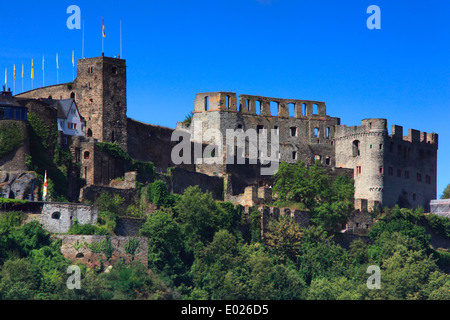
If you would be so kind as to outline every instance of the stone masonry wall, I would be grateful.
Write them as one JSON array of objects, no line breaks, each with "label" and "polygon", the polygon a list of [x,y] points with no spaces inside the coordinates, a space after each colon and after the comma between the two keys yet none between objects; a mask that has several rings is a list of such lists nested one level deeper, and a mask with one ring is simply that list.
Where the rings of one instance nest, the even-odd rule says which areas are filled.
[{"label": "stone masonry wall", "polygon": [[[65,257],[74,263],[80,262],[86,265],[90,268],[100,267],[102,263],[106,267],[110,266],[121,259],[126,263],[138,262],[148,267],[148,242],[147,238],[139,237],[125,237],[117,236],[113,237],[84,235],[56,235],[55,238],[62,240],[61,252]],[[127,247],[131,247],[134,242],[137,244],[134,254],[127,252]]]}]

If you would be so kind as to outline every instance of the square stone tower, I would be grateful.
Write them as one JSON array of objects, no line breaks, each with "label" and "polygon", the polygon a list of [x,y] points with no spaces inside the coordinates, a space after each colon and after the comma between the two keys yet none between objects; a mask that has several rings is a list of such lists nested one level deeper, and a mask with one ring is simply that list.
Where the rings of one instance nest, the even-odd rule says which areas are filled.
[{"label": "square stone tower", "polygon": [[73,91],[71,95],[77,102],[78,107],[81,114],[86,119],[86,137],[92,137],[100,141],[109,142],[115,142],[127,152],[127,114],[126,77],[126,63],[123,59],[100,56],[102,57],[87,58],[78,60],[77,71],[77,77],[73,84]]}]

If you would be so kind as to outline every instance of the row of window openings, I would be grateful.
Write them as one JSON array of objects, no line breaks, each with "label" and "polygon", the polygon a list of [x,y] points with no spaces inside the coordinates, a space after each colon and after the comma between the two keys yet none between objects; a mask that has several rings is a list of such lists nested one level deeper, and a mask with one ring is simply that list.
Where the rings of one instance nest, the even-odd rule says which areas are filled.
[{"label": "row of window openings", "polygon": [[[293,137],[298,136],[298,132],[297,127],[290,127],[290,136]],[[314,138],[319,138],[319,128],[315,127],[317,128],[314,128]],[[326,129],[326,138],[329,139],[330,137],[330,129],[328,126]],[[260,133],[264,128],[264,126],[260,125],[258,125],[257,128],[257,132]],[[279,133],[279,128],[278,126],[274,126],[275,133],[278,135]],[[242,129],[242,125],[240,123],[237,127],[237,129]]]},{"label": "row of window openings", "polygon": [[[292,160],[298,160],[298,153],[297,151],[293,151],[292,154]],[[322,161],[322,156],[320,155],[315,155],[314,157],[314,161],[318,161],[316,160]],[[330,161],[331,161],[329,156],[326,156],[325,159],[325,163],[326,165],[330,165]]]},{"label": "row of window openings", "polygon": [[[279,103],[274,101],[270,101],[270,107],[271,115],[274,116],[278,116],[279,110]],[[289,116],[294,118],[295,114],[295,104],[293,103],[289,103],[288,106],[289,112]],[[261,101],[257,100],[255,102],[255,107],[257,114],[261,114]],[[204,110],[207,111],[209,110],[209,98],[207,95],[204,99]],[[317,104],[313,104],[313,109],[312,114],[318,114],[319,107]],[[226,95],[226,105],[227,109],[230,109],[230,96]],[[302,103],[302,114],[306,116],[306,103]],[[250,110],[250,101],[248,98],[246,101],[246,110]]]},{"label": "row of window openings", "polygon": [[[388,167],[388,175],[390,176],[394,176],[394,168],[392,167]],[[406,169],[403,173],[405,179],[410,179],[410,172]],[[421,173],[417,173],[416,178],[417,182],[422,182],[422,175]],[[426,174],[425,179],[426,184],[431,184],[431,176],[427,175]],[[356,166],[356,175],[360,175],[362,172],[361,166]],[[396,174],[397,177],[400,178],[402,177],[402,169],[398,168]],[[379,167],[379,173],[383,175],[384,171],[383,167]]]}]

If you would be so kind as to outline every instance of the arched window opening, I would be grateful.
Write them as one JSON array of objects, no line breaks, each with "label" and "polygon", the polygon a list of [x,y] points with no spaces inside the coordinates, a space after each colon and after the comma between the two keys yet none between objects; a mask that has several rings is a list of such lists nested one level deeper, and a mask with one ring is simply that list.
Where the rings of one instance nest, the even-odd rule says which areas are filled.
[{"label": "arched window opening", "polygon": [[314,136],[315,138],[319,138],[319,128],[315,127],[317,128],[314,128]]},{"label": "arched window opening", "polygon": [[54,212],[53,214],[52,212],[51,218],[57,220],[59,220],[61,217],[61,213],[59,212]]},{"label": "arched window opening", "polygon": [[353,157],[361,156],[360,155],[360,142],[359,140],[355,140],[354,142],[353,140],[352,149]]},{"label": "arched window opening", "polygon": [[85,151],[84,154],[84,159],[90,159],[90,152],[89,151]]}]

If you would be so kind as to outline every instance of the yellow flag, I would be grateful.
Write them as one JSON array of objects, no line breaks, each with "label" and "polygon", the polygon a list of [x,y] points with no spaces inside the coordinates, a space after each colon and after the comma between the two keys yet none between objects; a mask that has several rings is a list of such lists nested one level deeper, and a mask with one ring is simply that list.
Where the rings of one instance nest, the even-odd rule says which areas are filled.
[{"label": "yellow flag", "polygon": [[73,49],[72,56],[72,62],[74,68],[74,51]]},{"label": "yellow flag", "polygon": [[33,60],[32,58],[31,71],[31,79],[34,79],[34,67]]},{"label": "yellow flag", "polygon": [[105,27],[103,19],[102,20],[102,35],[104,39],[106,36],[105,31]]},{"label": "yellow flag", "polygon": [[58,52],[56,55],[56,61],[57,69],[59,69],[58,56]]},{"label": "yellow flag", "polygon": [[22,61],[22,79],[24,76],[24,65]]}]

